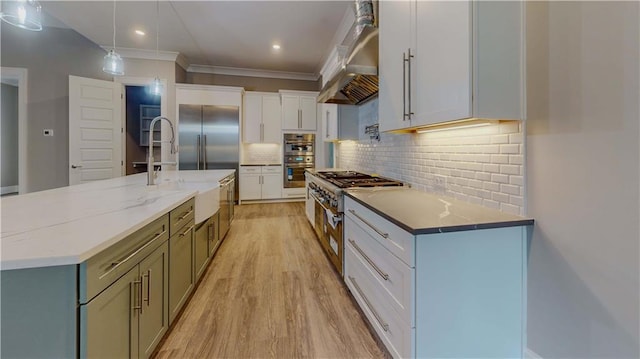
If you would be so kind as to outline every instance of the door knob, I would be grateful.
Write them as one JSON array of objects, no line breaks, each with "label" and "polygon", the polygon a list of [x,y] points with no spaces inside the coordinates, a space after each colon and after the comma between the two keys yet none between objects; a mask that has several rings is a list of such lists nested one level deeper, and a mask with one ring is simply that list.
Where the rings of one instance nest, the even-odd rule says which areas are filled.
[{"label": "door knob", "polygon": [[72,170],[73,169],[80,168],[84,167],[81,165],[71,165]]}]

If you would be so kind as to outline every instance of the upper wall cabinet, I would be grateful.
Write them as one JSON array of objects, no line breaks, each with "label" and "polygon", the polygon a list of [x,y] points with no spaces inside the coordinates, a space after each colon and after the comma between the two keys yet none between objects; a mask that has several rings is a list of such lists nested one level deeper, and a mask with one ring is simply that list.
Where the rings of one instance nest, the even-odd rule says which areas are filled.
[{"label": "upper wall cabinet", "polygon": [[398,130],[472,117],[515,119],[522,118],[520,109],[522,82],[521,69],[522,25],[521,3],[515,2],[456,1],[452,2],[412,1],[380,1],[379,6],[380,30],[379,70],[380,78],[379,107],[379,121],[381,131]]},{"label": "upper wall cabinet", "polygon": [[320,121],[322,124],[322,137],[323,141],[328,142],[342,140],[358,140],[358,107],[351,105],[328,104],[321,104],[322,114]]},{"label": "upper wall cabinet", "polygon": [[297,91],[287,91],[281,90],[280,92],[282,100],[282,130],[291,130],[314,131],[316,130],[317,110],[316,106],[317,102],[317,92]]},{"label": "upper wall cabinet", "polygon": [[384,131],[419,126],[467,117],[471,115],[470,89],[471,79],[471,4],[467,2],[395,1],[380,1],[379,6],[380,19],[379,68],[380,79],[379,108],[380,129]]},{"label": "upper wall cabinet", "polygon": [[244,113],[243,136],[243,142],[248,143],[279,143],[282,141],[281,136],[281,107],[279,94],[275,93],[246,92],[244,99]]},{"label": "upper wall cabinet", "polygon": [[525,1],[478,1],[473,3],[474,57],[473,75],[474,73],[473,116],[479,118],[512,119],[524,119],[523,109],[524,101],[524,13]]}]

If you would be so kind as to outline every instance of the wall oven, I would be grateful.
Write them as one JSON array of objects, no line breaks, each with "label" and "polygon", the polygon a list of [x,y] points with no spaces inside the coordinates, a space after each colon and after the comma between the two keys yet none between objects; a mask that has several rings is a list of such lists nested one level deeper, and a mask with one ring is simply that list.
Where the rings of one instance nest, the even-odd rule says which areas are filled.
[{"label": "wall oven", "polygon": [[314,155],[315,139],[315,134],[284,134],[284,155],[283,188],[300,188],[305,187],[305,170],[315,168],[315,159]]}]

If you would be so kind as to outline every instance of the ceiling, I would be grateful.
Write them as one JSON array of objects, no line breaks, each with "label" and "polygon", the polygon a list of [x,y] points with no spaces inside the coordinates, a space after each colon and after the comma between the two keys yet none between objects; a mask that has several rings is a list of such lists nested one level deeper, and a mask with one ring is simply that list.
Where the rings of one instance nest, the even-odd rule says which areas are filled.
[{"label": "ceiling", "polygon": [[[116,1],[116,48],[127,48],[156,50],[156,6],[159,6],[159,50],[177,52],[186,57],[191,65],[215,66],[266,71],[296,73],[316,76],[321,68],[345,15],[352,5],[352,1],[167,1],[121,1]],[[101,46],[111,48],[113,43],[113,1],[42,1],[43,11],[54,17],[51,22],[55,27],[56,19]],[[136,28],[146,32],[145,36],[135,35]],[[281,46],[280,50],[271,49],[274,42]]]}]

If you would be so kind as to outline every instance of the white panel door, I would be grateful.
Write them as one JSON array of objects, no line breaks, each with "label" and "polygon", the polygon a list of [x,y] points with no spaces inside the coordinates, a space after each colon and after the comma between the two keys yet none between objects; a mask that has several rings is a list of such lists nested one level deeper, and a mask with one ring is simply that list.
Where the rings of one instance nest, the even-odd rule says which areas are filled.
[{"label": "white panel door", "polygon": [[275,199],[282,198],[282,178],[281,167],[277,166],[278,172],[274,173],[262,174],[262,199]]},{"label": "white panel door", "polygon": [[113,82],[73,76],[69,76],[69,185],[117,177],[121,175],[122,158],[121,145],[121,84]]}]

